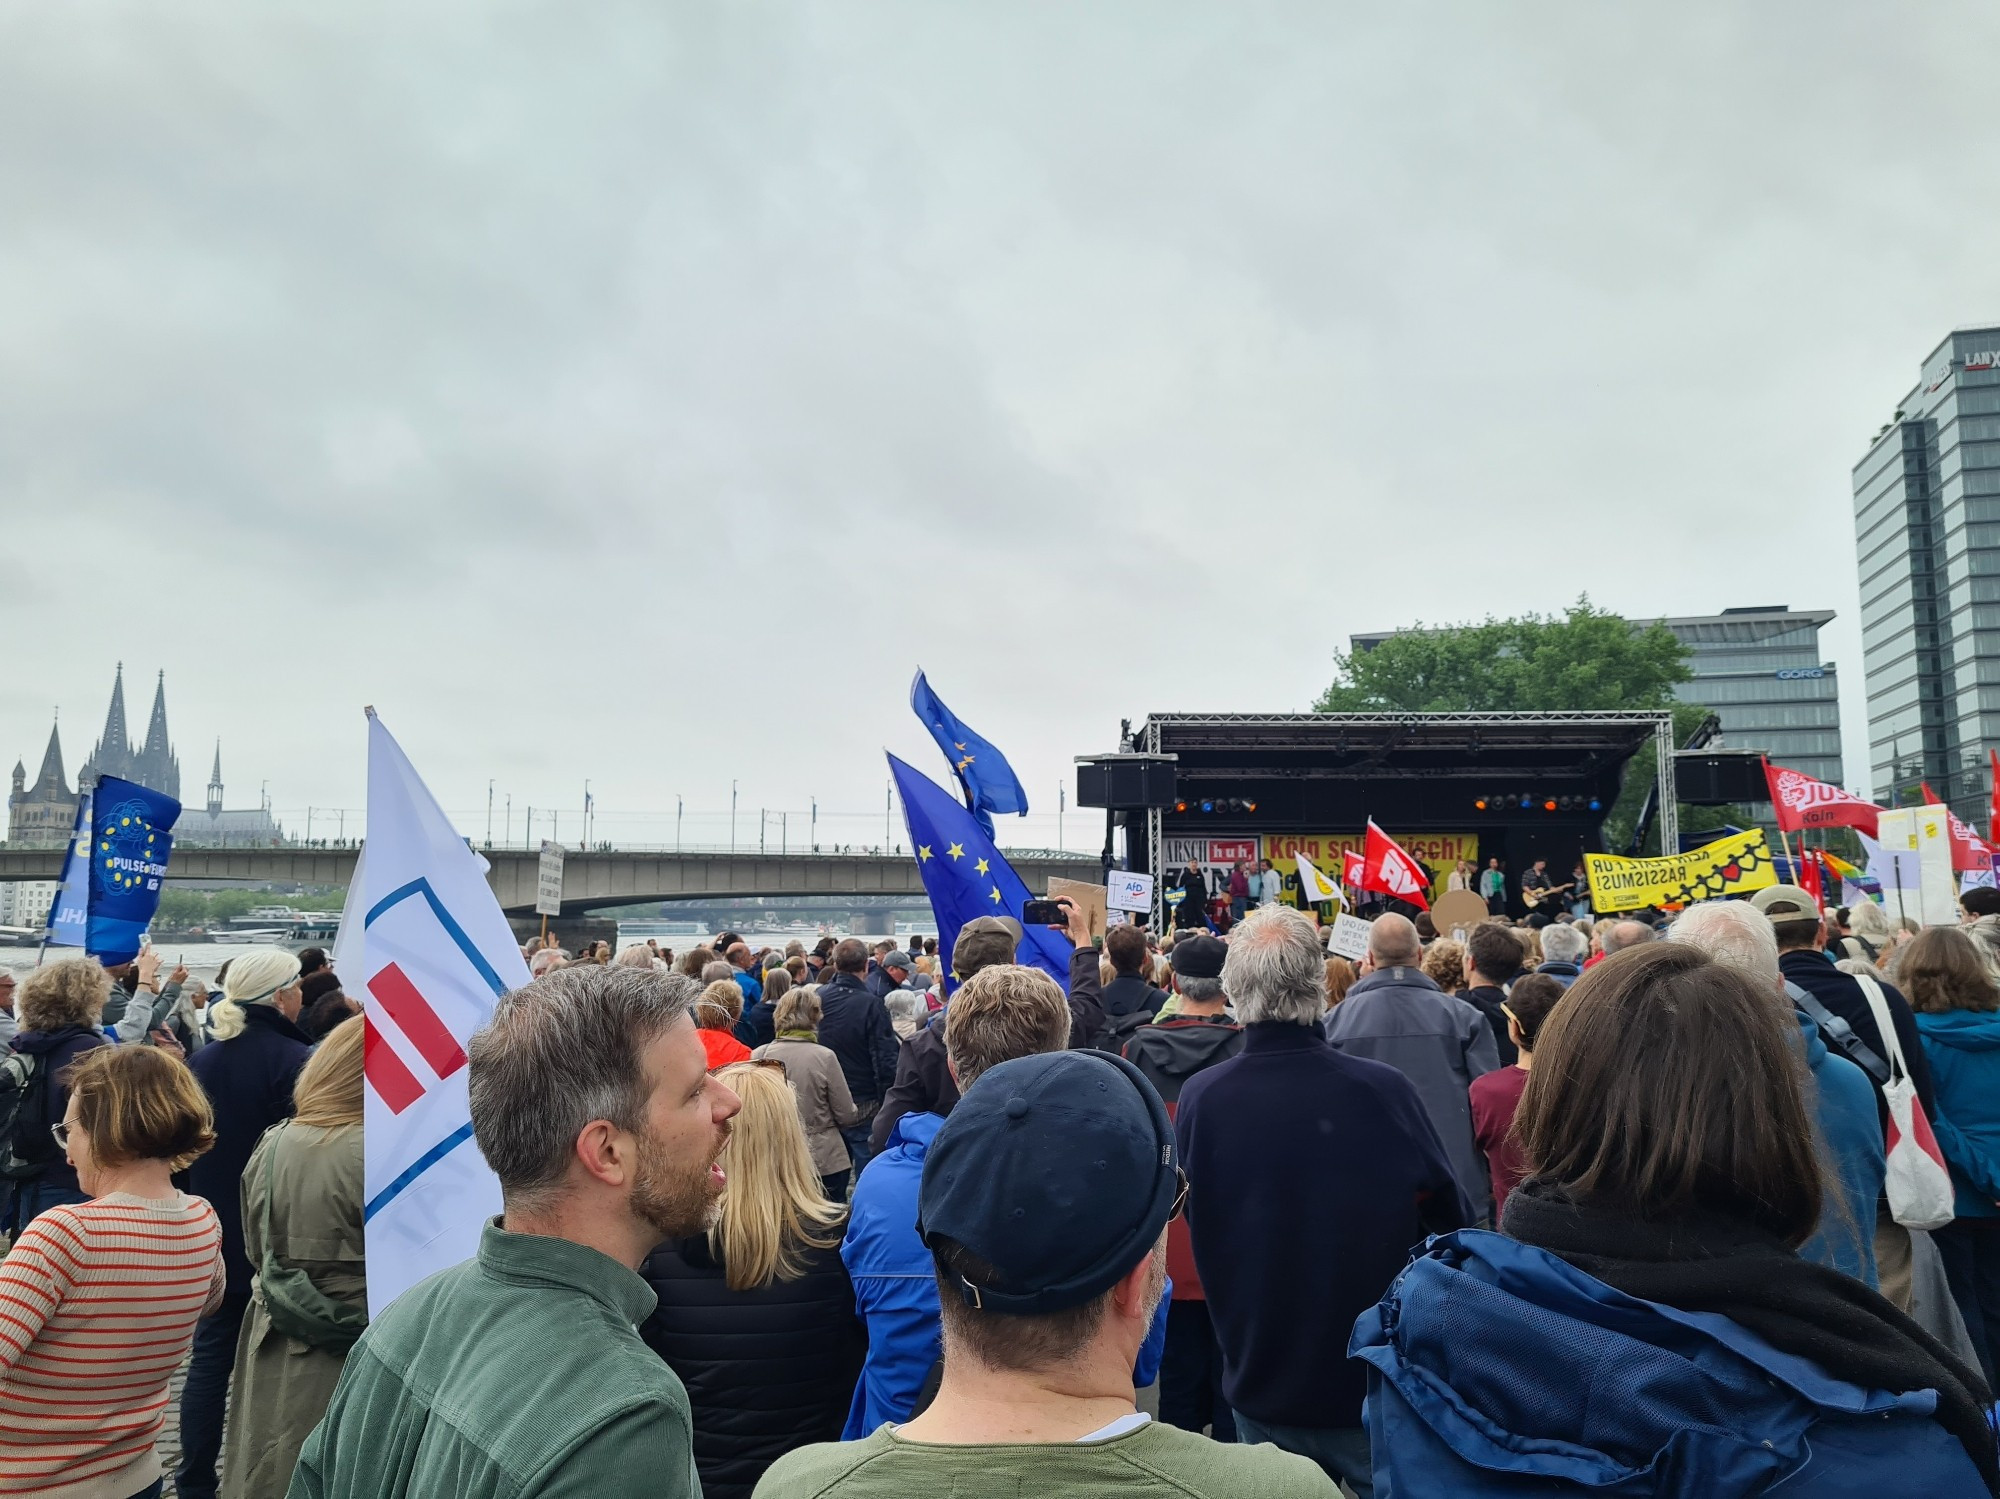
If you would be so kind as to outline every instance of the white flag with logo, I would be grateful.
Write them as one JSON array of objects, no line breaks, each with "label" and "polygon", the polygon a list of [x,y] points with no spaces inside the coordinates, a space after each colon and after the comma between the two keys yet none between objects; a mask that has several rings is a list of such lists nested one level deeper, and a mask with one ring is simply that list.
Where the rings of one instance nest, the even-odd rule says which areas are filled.
[{"label": "white flag with logo", "polygon": [[1341,900],[1341,893],[1338,887],[1327,880],[1302,850],[1294,852],[1294,857],[1303,900],[1308,905]]},{"label": "white flag with logo", "polygon": [[484,1223],[501,1209],[499,1186],[471,1137],[466,1050],[472,1035],[490,1016],[500,995],[530,980],[510,927],[486,881],[487,865],[451,824],[384,725],[370,712],[365,889],[350,893],[349,913],[362,912],[357,985],[366,1013],[364,1136],[368,1300],[372,1317],[417,1281],[475,1255]]}]

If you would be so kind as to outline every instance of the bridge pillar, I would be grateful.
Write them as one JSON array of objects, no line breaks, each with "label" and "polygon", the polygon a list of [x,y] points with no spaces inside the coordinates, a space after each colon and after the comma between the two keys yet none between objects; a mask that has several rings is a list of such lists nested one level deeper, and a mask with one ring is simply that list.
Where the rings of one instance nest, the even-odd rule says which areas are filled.
[{"label": "bridge pillar", "polygon": [[849,913],[848,932],[855,937],[886,936],[893,935],[893,913],[886,910],[866,910]]}]

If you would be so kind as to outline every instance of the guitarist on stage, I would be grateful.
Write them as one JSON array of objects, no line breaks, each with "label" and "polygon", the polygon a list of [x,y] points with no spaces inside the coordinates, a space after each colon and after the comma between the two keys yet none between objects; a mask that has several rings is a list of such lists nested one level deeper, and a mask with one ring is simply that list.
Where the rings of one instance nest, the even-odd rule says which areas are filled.
[{"label": "guitarist on stage", "polygon": [[1554,897],[1571,888],[1570,884],[1555,887],[1548,873],[1546,858],[1538,858],[1522,877],[1521,888],[1523,901],[1530,915],[1539,915],[1546,920],[1552,919],[1553,911],[1544,908],[1555,904]]}]

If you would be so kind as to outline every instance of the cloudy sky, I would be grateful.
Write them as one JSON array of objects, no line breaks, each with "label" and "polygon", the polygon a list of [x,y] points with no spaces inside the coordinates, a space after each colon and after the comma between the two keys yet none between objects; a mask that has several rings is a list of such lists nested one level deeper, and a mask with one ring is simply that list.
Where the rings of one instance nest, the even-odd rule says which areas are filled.
[{"label": "cloudy sky", "polygon": [[1771,602],[1838,609],[1827,652],[1843,667],[1851,782],[1867,776],[1848,471],[1951,326],[1999,319],[1992,74],[2000,12],[1988,4],[951,5],[84,4],[0,8],[0,753],[35,765],[58,704],[72,772],[100,728],[114,662],[124,660],[140,720],[161,667],[190,785],[221,735],[234,805],[267,780],[281,814],[363,804],[363,703],[373,703],[470,832],[496,797],[578,809],[589,777],[604,835],[669,839],[677,794],[712,833],[737,779],[743,805],[882,817],[884,745],[942,771],[903,703],[913,668],[1013,756],[1042,812],[1071,760],[1151,709],[1304,709],[1349,631],[1560,607],[1579,593],[1637,616]]}]

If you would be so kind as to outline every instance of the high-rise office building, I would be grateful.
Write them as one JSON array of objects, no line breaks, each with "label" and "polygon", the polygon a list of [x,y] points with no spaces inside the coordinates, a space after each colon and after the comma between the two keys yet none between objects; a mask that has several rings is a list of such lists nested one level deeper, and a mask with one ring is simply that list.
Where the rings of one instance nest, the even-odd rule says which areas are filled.
[{"label": "high-rise office building", "polygon": [[1874,796],[1889,806],[1919,800],[1924,781],[1974,827],[1986,826],[1986,746],[2000,744],[2000,326],[1955,330],[1923,361],[1919,378],[1852,471]]},{"label": "high-rise office building", "polygon": [[1784,605],[1728,608],[1717,615],[1668,618],[1660,622],[1688,648],[1693,678],[1675,690],[1681,701],[1704,704],[1714,711],[1721,725],[1720,747],[1763,751],[1775,762],[1831,784],[1843,785],[1837,667],[1822,658],[1818,631],[1835,617],[1832,611],[1795,611]]}]

